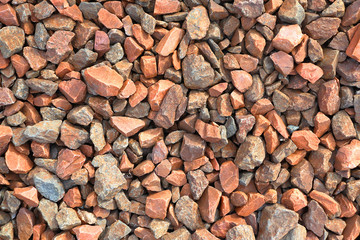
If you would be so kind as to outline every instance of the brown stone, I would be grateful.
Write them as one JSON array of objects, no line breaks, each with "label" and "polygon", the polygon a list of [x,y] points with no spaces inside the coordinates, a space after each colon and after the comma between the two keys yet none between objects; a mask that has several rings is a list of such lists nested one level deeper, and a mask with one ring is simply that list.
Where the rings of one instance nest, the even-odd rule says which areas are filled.
[{"label": "brown stone", "polygon": [[283,193],[281,200],[281,204],[282,204],[289,209],[290,209],[297,212],[298,211],[303,208],[306,207],[308,202],[306,197],[300,190],[296,188],[293,188]]},{"label": "brown stone", "polygon": [[320,79],[323,75],[323,70],[319,67],[318,66],[311,63],[301,63],[297,65],[296,70],[299,75],[303,78],[307,80],[312,83],[314,83]]},{"label": "brown stone", "polygon": [[21,208],[18,213],[16,217],[17,228],[18,234],[19,239],[30,239],[30,238],[33,233],[33,228],[35,224],[35,218],[34,213],[29,210],[25,208]]},{"label": "brown stone", "polygon": [[220,131],[219,127],[215,125],[205,123],[199,119],[198,119],[195,124],[195,128],[201,137],[203,139],[208,142],[213,142],[213,143],[217,142],[221,140]]},{"label": "brown stone", "polygon": [[360,149],[360,141],[356,139],[355,139],[350,142],[350,143],[339,148],[339,149],[336,154],[335,162],[334,166],[336,170],[342,171],[343,170],[347,170],[355,168],[360,164],[360,154],[359,156],[358,152]]},{"label": "brown stone", "polygon": [[171,198],[171,192],[170,190],[167,190],[152,194],[151,194],[146,198],[145,211],[146,215],[152,218],[164,219],[166,217],[167,213],[167,209],[169,205]]},{"label": "brown stone", "polygon": [[131,63],[133,62],[143,53],[144,49],[131,37],[127,37],[125,40],[124,44],[124,48],[127,58]]},{"label": "brown stone", "polygon": [[96,66],[87,68],[83,71],[83,75],[90,91],[96,94],[106,97],[113,96],[117,96],[122,86],[123,82],[123,78],[116,71],[112,69],[107,66],[101,66],[97,67]]},{"label": "brown stone", "polygon": [[292,133],[291,139],[296,145],[298,149],[303,149],[307,151],[316,151],[320,142],[320,141],[318,138],[312,131],[308,130],[299,130]]},{"label": "brown stone", "polygon": [[76,150],[64,149],[59,152],[59,154],[58,159],[56,167],[56,175],[62,179],[69,179],[72,174],[77,171],[81,169],[86,159],[85,155],[82,154],[80,150]]},{"label": "brown stone", "polygon": [[266,118],[270,121],[272,126],[285,138],[289,138],[289,134],[286,128],[286,126],[282,119],[281,118],[274,109],[266,114]]},{"label": "brown stone", "polygon": [[214,223],[211,227],[210,230],[214,235],[220,238],[225,238],[228,231],[230,229],[240,224],[241,224],[245,225],[246,223],[244,219],[235,214],[230,214],[232,215],[227,215]]},{"label": "brown stone", "polygon": [[360,216],[358,215],[354,215],[354,216],[346,220],[346,226],[343,233],[344,239],[356,239],[360,234]]},{"label": "brown stone", "polygon": [[[156,52],[162,56],[167,56],[174,52],[184,35],[185,33],[186,32],[182,29],[175,27],[168,32],[166,34],[161,40],[158,44],[156,48]],[[165,1],[163,0],[162,0],[160,1]]]},{"label": "brown stone", "polygon": [[215,188],[210,186],[203,192],[202,196],[198,202],[200,212],[202,219],[209,223],[214,223],[215,219],[216,210],[220,202],[221,192]]},{"label": "brown stone", "polygon": [[160,140],[164,138],[163,128],[156,128],[154,129],[149,129],[139,133],[139,142],[141,147],[144,148],[148,148],[152,147]]},{"label": "brown stone", "polygon": [[5,160],[6,164],[10,171],[11,171],[17,174],[23,174],[27,173],[32,169],[34,164],[33,163],[28,156],[17,151],[14,146],[10,144],[5,154]]},{"label": "brown stone", "polygon": [[235,209],[236,213],[240,216],[246,217],[257,210],[265,204],[265,197],[259,193],[249,193],[248,195],[248,199],[247,203],[243,206]]},{"label": "brown stone", "polygon": [[175,13],[180,11],[181,10],[180,3],[178,0],[156,0],[155,3],[154,11],[154,15],[161,15]]},{"label": "brown stone", "polygon": [[341,211],[339,203],[327,194],[322,192],[316,191],[318,190],[312,190],[314,191],[310,192],[309,197],[318,202],[324,209],[328,216],[335,216],[335,217],[340,215]]},{"label": "brown stone", "polygon": [[293,70],[294,68],[294,61],[292,56],[282,51],[278,51],[280,52],[276,52],[270,55],[270,57],[274,64],[275,69],[285,76],[289,75]]},{"label": "brown stone", "polygon": [[186,18],[187,30],[189,37],[193,40],[199,40],[204,38],[209,28],[210,22],[206,8],[202,6],[198,6],[193,8],[192,9],[188,14]]},{"label": "brown stone", "polygon": [[69,81],[63,81],[59,83],[59,88],[60,92],[64,95],[69,102],[74,103],[79,103],[83,101],[84,101],[87,92],[86,89],[86,85],[83,81],[75,79],[73,79]]},{"label": "brown stone", "polygon": [[296,24],[292,25],[289,25],[281,27],[278,33],[272,41],[272,46],[277,49],[284,52],[289,53],[298,45],[301,43],[303,36],[300,26]]},{"label": "brown stone", "polygon": [[321,17],[317,19],[306,25],[304,29],[306,34],[307,34],[312,38],[316,40],[321,39],[326,39],[326,40],[337,34],[341,21],[339,18],[325,17]]},{"label": "brown stone", "polygon": [[72,208],[81,207],[83,204],[81,197],[81,195],[80,191],[78,187],[74,187],[74,188],[69,189],[64,196],[63,200],[67,205],[68,206]]},{"label": "brown stone", "polygon": [[35,48],[27,46],[28,47],[24,47],[23,52],[23,54],[30,66],[34,71],[38,71],[44,68],[47,64],[46,55],[45,57],[45,52],[43,52]]},{"label": "brown stone", "polygon": [[245,40],[245,46],[248,52],[253,56],[260,59],[262,57],[266,42],[265,38],[258,32],[256,30],[252,29],[246,33]]},{"label": "brown stone", "polygon": [[72,230],[75,234],[77,239],[80,240],[97,240],[102,232],[103,232],[103,228],[102,230],[101,226],[82,225],[81,225],[74,228]]},{"label": "brown stone", "polygon": [[136,24],[135,23],[132,27],[132,31],[135,38],[138,42],[144,49],[149,50],[153,47],[154,43],[154,39],[152,38],[150,34],[146,33],[141,26],[142,25]]},{"label": "brown stone", "polygon": [[232,82],[236,89],[242,93],[246,92],[251,86],[253,82],[252,77],[250,74],[242,70],[234,70],[236,71],[231,71],[231,76]]},{"label": "brown stone", "polygon": [[10,59],[11,59],[11,62],[16,71],[17,76],[19,77],[23,77],[25,74],[30,68],[30,66],[27,61],[23,56],[16,54],[14,55],[12,55]]},{"label": "brown stone", "polygon": [[46,59],[51,62],[55,64],[59,64],[62,61],[69,56],[73,49],[71,42],[74,37],[75,37],[75,33],[69,31],[65,31],[59,30],[61,31],[56,31],[48,40],[46,44],[46,48],[47,50],[46,55]]},{"label": "brown stone", "polygon": [[111,13],[107,10],[105,8],[101,8],[97,13],[99,22],[109,29],[118,29],[123,27],[123,23],[120,20],[116,15]]},{"label": "brown stone", "polygon": [[153,111],[159,111],[161,103],[169,89],[174,85],[174,83],[168,80],[160,80],[155,83],[148,88],[148,99],[150,106]]},{"label": "brown stone", "polygon": [[108,34],[103,31],[96,30],[98,31],[95,32],[94,49],[98,54],[99,57],[103,56],[104,54],[110,50],[110,40],[108,36]]},{"label": "brown stone", "polygon": [[219,176],[221,185],[223,189],[226,193],[230,193],[235,190],[238,186],[239,182],[239,171],[236,165],[231,161],[228,161],[221,164],[220,168],[220,172]]},{"label": "brown stone", "polygon": [[203,141],[200,137],[193,134],[185,134],[182,143],[180,153],[181,158],[185,161],[191,161],[200,157],[204,156],[205,148],[205,141]]},{"label": "brown stone", "polygon": [[156,58],[153,56],[142,56],[140,60],[140,66],[143,73],[146,78],[152,78],[157,76],[157,71]]},{"label": "brown stone", "polygon": [[19,199],[22,200],[28,205],[32,207],[36,207],[39,205],[38,192],[36,188],[32,186],[28,186],[30,187],[16,188],[14,190],[13,195]]}]

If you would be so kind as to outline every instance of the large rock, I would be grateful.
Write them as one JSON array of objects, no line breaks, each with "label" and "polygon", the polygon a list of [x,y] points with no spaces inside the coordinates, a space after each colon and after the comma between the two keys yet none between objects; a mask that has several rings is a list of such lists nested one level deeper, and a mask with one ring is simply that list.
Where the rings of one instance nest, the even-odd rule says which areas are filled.
[{"label": "large rock", "polygon": [[119,168],[112,165],[108,165],[104,164],[105,165],[102,165],[96,170],[95,175],[95,179],[94,190],[98,196],[101,200],[109,200],[113,198],[123,187],[126,183],[126,181],[123,175],[119,169]]},{"label": "large rock", "polygon": [[62,122],[61,120],[56,120],[52,121],[42,121],[32,126],[27,126],[23,134],[27,138],[31,140],[35,141],[39,143],[55,143],[59,135],[60,129]]},{"label": "large rock", "polygon": [[234,162],[240,169],[248,171],[253,169],[261,165],[265,158],[266,153],[265,150],[265,145],[263,141],[260,137],[250,136],[248,136],[245,140],[245,142],[241,144],[241,145],[237,152],[236,157]]},{"label": "large rock", "polygon": [[182,196],[177,202],[175,206],[175,213],[178,220],[186,226],[186,227],[192,231],[194,231],[197,229],[202,228],[204,227],[200,214],[198,207],[198,204],[191,199],[187,196]]},{"label": "large rock", "polygon": [[193,55],[189,55],[183,60],[182,65],[184,81],[185,86],[190,89],[203,89],[209,87],[215,83],[215,73],[209,62],[205,61],[203,55],[195,55],[191,54]]},{"label": "large rock", "polygon": [[62,183],[57,176],[54,175],[43,169],[42,170],[35,173],[33,179],[36,188],[42,196],[54,202],[56,202],[60,201],[63,197],[65,193],[64,187]]},{"label": "large rock", "polygon": [[295,212],[287,209],[281,205],[275,204],[270,206],[266,206],[262,211],[259,224],[259,229],[258,238],[264,240],[277,240],[283,238],[288,232],[296,227],[299,219],[299,215]]},{"label": "large rock", "polygon": [[188,14],[186,18],[186,22],[187,30],[191,39],[195,40],[199,40],[205,37],[208,29],[209,29],[210,21],[207,13],[207,9],[205,7],[201,6],[197,6],[192,9]]},{"label": "large rock", "polygon": [[1,29],[0,30],[0,51],[4,58],[8,58],[17,53],[21,51],[25,42],[25,34],[23,29],[19,27],[13,26],[8,26]]}]

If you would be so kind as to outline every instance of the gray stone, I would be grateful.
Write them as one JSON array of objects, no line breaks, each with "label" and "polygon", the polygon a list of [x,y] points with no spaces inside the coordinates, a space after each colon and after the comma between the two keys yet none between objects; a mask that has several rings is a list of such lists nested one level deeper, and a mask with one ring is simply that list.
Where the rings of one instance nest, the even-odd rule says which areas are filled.
[{"label": "gray stone", "polygon": [[187,196],[183,196],[176,202],[175,209],[175,213],[178,220],[182,223],[189,229],[194,232],[197,229],[205,227],[202,221],[198,207],[198,204],[191,199]]},{"label": "gray stone", "polygon": [[55,120],[53,121],[42,121],[31,126],[27,126],[24,132],[24,136],[29,139],[40,143],[55,143],[59,135],[60,129],[62,122],[61,120]]},{"label": "gray stone", "polygon": [[64,187],[62,183],[57,176],[52,174],[45,170],[44,170],[37,172],[34,174],[33,179],[35,186],[41,195],[46,198],[54,202],[56,202],[60,201],[63,197],[65,193]]},{"label": "gray stone", "polygon": [[96,170],[95,175],[95,180],[94,189],[99,198],[103,200],[109,200],[113,198],[124,186],[126,183],[126,181],[123,175],[119,169],[116,165],[110,165],[110,166],[106,164],[102,165]]},{"label": "gray stone", "polygon": [[278,12],[278,17],[279,17],[281,21],[286,22],[284,23],[296,24],[300,25],[303,21],[305,18],[305,11],[303,7],[301,5],[298,0],[285,0],[280,8]]},{"label": "gray stone", "polygon": [[103,8],[102,4],[99,2],[81,2],[79,5],[79,9],[80,9],[85,19],[94,20],[98,19],[97,18],[97,14],[101,8]]},{"label": "gray stone", "polygon": [[128,226],[120,220],[118,220],[116,221],[108,227],[106,229],[106,233],[103,239],[106,240],[118,240],[122,239],[130,233],[131,231],[130,227]]},{"label": "gray stone", "polygon": [[81,221],[78,216],[76,211],[75,210],[71,208],[65,207],[66,208],[62,208],[56,215],[56,220],[60,229],[63,230],[69,230],[77,226],[81,225]]},{"label": "gray stone", "polygon": [[304,213],[302,217],[303,220],[306,228],[314,233],[319,237],[323,236],[324,228],[325,224],[327,220],[327,216],[324,210],[320,205],[319,203],[313,200],[312,200],[308,203],[307,208],[308,206],[308,212]]},{"label": "gray stone", "polygon": [[241,225],[241,224],[239,225],[234,227],[229,230],[226,234],[226,240],[240,239],[243,240],[255,240],[255,237],[253,229],[251,226],[252,225]]},{"label": "gray stone", "polygon": [[196,171],[191,171],[187,173],[187,179],[190,186],[190,190],[194,199],[195,200],[199,200],[205,190],[209,184],[209,182],[205,175],[203,171],[199,170],[194,170]]},{"label": "gray stone", "polygon": [[46,50],[46,44],[50,36],[47,31],[43,23],[40,22],[36,24],[35,29],[34,39],[36,44],[38,48],[38,49],[42,50]]},{"label": "gray stone", "polygon": [[35,78],[30,78],[32,79],[27,79],[25,82],[28,87],[32,90],[42,92],[50,96],[53,96],[58,89],[58,83],[54,82],[50,80],[47,80]]},{"label": "gray stone", "polygon": [[124,55],[124,51],[122,46],[121,43],[117,43],[113,45],[112,45],[110,49],[105,55],[105,59],[109,61],[111,64],[115,64],[120,61],[123,57]]}]

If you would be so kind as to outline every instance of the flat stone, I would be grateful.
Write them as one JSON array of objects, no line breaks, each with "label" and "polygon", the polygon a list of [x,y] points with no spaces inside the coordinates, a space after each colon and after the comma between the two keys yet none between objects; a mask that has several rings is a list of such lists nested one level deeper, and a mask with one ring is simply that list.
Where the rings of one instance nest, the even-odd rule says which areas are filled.
[{"label": "flat stone", "polygon": [[185,33],[185,31],[184,30],[180,28],[175,27],[173,28],[165,34],[165,35],[160,41],[157,46],[155,50],[158,54],[165,57],[168,56],[175,51],[179,44]]},{"label": "flat stone", "polygon": [[340,212],[340,207],[339,203],[326,193],[320,192],[316,190],[313,190],[309,195],[310,198],[316,201],[322,206],[329,217],[339,216]]},{"label": "flat stone", "polygon": [[145,122],[143,120],[139,119],[132,118],[119,116],[115,116],[110,118],[110,124],[115,128],[122,134],[127,137],[129,137],[137,133],[141,129],[145,126]]},{"label": "flat stone", "polygon": [[75,234],[77,239],[80,240],[94,240],[98,239],[103,230],[101,227],[101,226],[82,225],[74,228],[72,230]]}]

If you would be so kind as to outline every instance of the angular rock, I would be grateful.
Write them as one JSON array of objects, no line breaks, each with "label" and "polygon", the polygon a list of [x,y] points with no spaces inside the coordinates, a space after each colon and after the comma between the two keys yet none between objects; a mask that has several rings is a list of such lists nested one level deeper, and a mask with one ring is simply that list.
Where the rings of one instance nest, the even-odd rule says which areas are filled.
[{"label": "angular rock", "polygon": [[112,69],[107,66],[103,66],[95,67],[96,66],[85,69],[82,73],[83,77],[84,77],[90,91],[101,96],[108,97],[112,96],[116,96],[119,92],[122,86],[123,82],[123,78],[116,71]]},{"label": "angular rock", "polygon": [[124,223],[120,220],[116,220],[115,222],[108,227],[107,226],[105,237],[104,235],[104,240],[110,240],[119,238],[121,239],[127,236],[131,232],[131,228]]},{"label": "angular rock", "polygon": [[56,202],[60,201],[63,197],[65,193],[64,187],[62,183],[59,179],[59,178],[45,170],[41,170],[43,171],[36,172],[33,177],[33,179],[35,186],[41,195],[46,198],[54,202]]},{"label": "angular rock", "polygon": [[265,150],[265,145],[263,141],[260,137],[251,136],[247,136],[244,143],[243,142],[237,152],[234,162],[240,169],[248,171],[253,169],[261,165],[265,158],[266,153]]},{"label": "angular rock", "polygon": [[259,230],[258,237],[265,240],[269,239],[280,239],[285,236],[288,232],[296,227],[298,222],[299,216],[296,212],[289,210],[278,204],[275,204],[270,206],[266,206],[262,211],[259,224]]},{"label": "angular rock", "polygon": [[200,214],[197,203],[192,200],[187,196],[182,196],[177,202],[175,206],[175,212],[177,219],[192,231],[195,231],[196,229],[203,228],[203,223],[201,219]]},{"label": "angular rock", "polygon": [[192,55],[194,54],[184,57],[186,58],[182,61],[182,65],[184,81],[185,86],[190,89],[201,89],[206,88],[213,85],[215,82],[215,75],[214,71],[211,67],[210,63],[204,60],[203,56],[201,55]]},{"label": "angular rock", "polygon": [[319,237],[323,235],[324,228],[327,218],[327,216],[322,207],[316,201],[312,200],[311,200],[308,205],[308,211],[304,214],[302,218],[303,218],[304,224],[307,229],[315,233]]},{"label": "angular rock", "polygon": [[75,210],[71,208],[66,207],[61,209],[60,210],[56,215],[56,220],[60,229],[63,230],[69,230],[77,226],[81,225],[81,221],[78,216],[76,211]]},{"label": "angular rock", "polygon": [[160,192],[151,194],[146,198],[145,212],[148,217],[154,218],[165,219],[166,215],[167,215],[167,211],[171,198],[171,191],[169,190],[165,190]]},{"label": "angular rock", "polygon": [[243,16],[249,18],[256,18],[260,16],[262,14],[264,6],[264,2],[260,0],[236,0],[234,3],[234,5],[240,13]]},{"label": "angular rock", "polygon": [[292,24],[296,24],[301,25],[301,24],[305,18],[305,11],[303,7],[298,0],[285,0],[281,6],[278,12],[278,15],[281,21]]},{"label": "angular rock", "polygon": [[220,169],[219,177],[222,188],[226,193],[230,193],[234,191],[238,186],[239,182],[239,171],[236,165],[231,161],[228,161],[221,164]]},{"label": "angular rock", "polygon": [[253,229],[250,225],[242,225],[240,224],[230,229],[226,234],[226,240],[238,239],[255,240],[255,237]]},{"label": "angular rock", "polygon": [[105,165],[102,165],[96,170],[95,175],[95,179],[94,190],[98,196],[101,200],[109,200],[115,197],[115,196],[124,186],[126,182],[126,181],[123,175],[119,169],[119,168],[107,165],[103,164]]},{"label": "angular rock", "polygon": [[71,42],[74,37],[75,37],[75,33],[67,31],[56,31],[48,40],[46,44],[46,50],[47,48],[46,56],[47,60],[55,64],[58,64],[63,60],[68,57],[71,52],[73,49]]},{"label": "angular rock", "polygon": [[209,182],[206,177],[203,171],[199,170],[194,170],[196,171],[191,171],[187,173],[187,179],[190,186],[190,190],[194,200],[199,200],[205,190],[209,184]]},{"label": "angular rock", "polygon": [[53,121],[42,121],[32,126],[27,126],[23,134],[27,138],[31,140],[35,141],[39,143],[55,143],[59,135],[60,131],[60,127],[63,121],[59,120],[55,120]]},{"label": "angular rock", "polygon": [[129,137],[137,133],[141,129],[145,126],[145,122],[143,120],[139,119],[132,118],[119,116],[115,116],[110,118],[110,124],[117,130],[122,134],[127,137]]},{"label": "angular rock", "polygon": [[7,26],[0,29],[0,49],[1,53],[4,58],[8,58],[17,53],[21,51],[25,42],[25,34],[23,29],[19,27],[13,26]]},{"label": "angular rock", "polygon": [[291,173],[291,183],[298,188],[306,193],[308,193],[311,191],[313,183],[314,173],[313,167],[311,165],[307,160],[303,160],[292,168]]},{"label": "angular rock", "polygon": [[204,38],[209,28],[210,22],[207,12],[206,8],[202,6],[197,6],[192,9],[188,14],[186,18],[187,31],[189,35],[192,40],[199,40]]},{"label": "angular rock", "polygon": [[352,169],[356,167],[360,164],[360,158],[359,154],[357,154],[360,148],[360,141],[356,139],[355,139],[350,142],[350,143],[339,148],[336,154],[335,163],[334,165],[335,169],[340,171]]},{"label": "angular rock", "polygon": [[193,161],[193,160],[201,157],[204,156],[205,148],[205,141],[203,141],[199,136],[192,134],[187,134],[189,133],[185,134],[184,135],[181,147],[180,154],[181,158],[185,161]]},{"label": "angular rock", "polygon": [[337,140],[345,140],[350,139],[356,137],[356,132],[353,124],[351,120],[349,115],[344,111],[340,111],[336,113],[332,119],[331,126],[334,136]]}]

